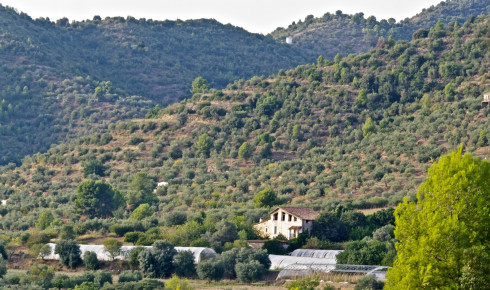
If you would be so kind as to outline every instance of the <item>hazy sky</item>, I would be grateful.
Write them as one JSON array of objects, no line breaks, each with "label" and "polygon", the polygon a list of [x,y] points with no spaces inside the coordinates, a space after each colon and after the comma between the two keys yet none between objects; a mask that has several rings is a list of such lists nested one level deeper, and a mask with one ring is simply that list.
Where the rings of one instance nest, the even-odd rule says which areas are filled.
[{"label": "hazy sky", "polygon": [[182,0],[175,1],[157,0],[23,0],[0,0],[1,5],[10,6],[28,14],[33,18],[48,17],[53,21],[66,16],[71,20],[79,20],[92,19],[95,14],[103,18],[107,16],[121,16],[125,17],[129,15],[139,18],[162,20],[213,18],[225,24],[230,23],[244,28],[251,32],[268,33],[279,27],[286,27],[293,22],[304,18],[308,15],[321,16],[327,12],[334,13],[337,9],[349,14],[363,12],[366,18],[371,15],[376,16],[378,20],[393,17],[398,21],[414,15],[423,9],[441,2],[441,0],[340,0],[336,1],[328,0]]}]

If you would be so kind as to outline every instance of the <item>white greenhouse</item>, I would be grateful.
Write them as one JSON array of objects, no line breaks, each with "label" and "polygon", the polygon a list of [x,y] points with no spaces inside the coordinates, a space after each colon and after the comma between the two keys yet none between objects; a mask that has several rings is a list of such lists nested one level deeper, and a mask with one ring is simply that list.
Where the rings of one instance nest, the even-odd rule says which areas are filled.
[{"label": "white greenhouse", "polygon": [[290,254],[291,256],[300,257],[308,257],[313,258],[328,259],[336,261],[336,256],[340,253],[344,251],[342,250],[326,250],[306,249],[296,249]]},{"label": "white greenhouse", "polygon": [[315,265],[332,264],[336,264],[336,258],[330,259],[321,258],[303,257],[292,256],[278,255],[268,255],[271,262],[271,268],[269,269],[275,270],[279,270],[284,269],[290,265],[297,264]]},{"label": "white greenhouse", "polygon": [[374,275],[379,280],[386,280],[386,272],[390,267],[385,266],[363,265],[332,264],[303,264],[299,263],[297,264],[291,264],[282,269],[279,273],[277,278],[278,280],[297,279],[313,275],[320,275],[321,278],[325,280],[354,282],[358,279],[366,275]]},{"label": "white greenhouse", "polygon": [[[217,256],[216,252],[212,248],[198,247],[174,247],[179,252],[184,251],[188,251],[192,252],[194,256],[195,262],[197,264],[203,261],[216,258]],[[84,252],[90,251],[96,253],[98,260],[106,261],[110,261],[112,260],[109,254],[103,245],[88,245],[80,244],[81,255],[83,258]],[[120,255],[115,258],[119,260],[123,260],[127,258],[131,250],[137,247],[142,247],[140,246],[122,246]],[[45,256],[44,259],[51,260],[59,260],[59,255],[54,253],[56,245],[55,243],[47,243],[51,248],[51,253],[49,256]],[[143,246],[146,248],[153,248],[150,246]]]}]

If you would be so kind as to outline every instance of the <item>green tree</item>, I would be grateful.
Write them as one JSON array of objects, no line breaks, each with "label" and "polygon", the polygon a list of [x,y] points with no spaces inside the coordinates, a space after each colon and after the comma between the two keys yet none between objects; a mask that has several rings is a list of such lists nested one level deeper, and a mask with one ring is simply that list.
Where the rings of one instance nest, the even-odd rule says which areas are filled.
[{"label": "green tree", "polygon": [[193,94],[205,93],[210,89],[209,84],[207,80],[199,76],[200,77],[196,77],[192,83],[192,88],[190,92]]},{"label": "green tree", "polygon": [[90,174],[94,174],[100,176],[104,176],[105,174],[105,170],[107,169],[100,160],[96,159],[92,159],[83,165],[83,175],[86,179]]},{"label": "green tree", "polygon": [[54,217],[51,211],[46,211],[42,212],[37,221],[36,226],[38,229],[43,230],[49,227],[54,220]]},{"label": "green tree", "polygon": [[219,261],[205,261],[203,262],[198,264],[197,268],[197,272],[200,279],[211,281],[213,280],[217,281],[221,279],[222,279],[225,269],[224,265]]},{"label": "green tree", "polygon": [[196,267],[193,253],[190,251],[181,251],[174,257],[175,273],[180,277],[191,277],[195,276],[196,272]]},{"label": "green tree", "polygon": [[121,252],[121,248],[123,244],[122,242],[114,238],[110,238],[103,241],[103,246],[104,244],[105,249],[109,254],[112,260],[114,261],[117,255],[118,256]]},{"label": "green tree", "polygon": [[479,137],[477,142],[477,146],[479,147],[483,147],[487,145],[488,145],[488,139],[484,130],[483,130],[479,133]]},{"label": "green tree", "polygon": [[323,213],[317,218],[313,224],[312,232],[312,236],[325,240],[329,240],[335,242],[343,241],[347,239],[348,235],[348,231],[347,227],[340,219],[337,215],[333,213],[327,212],[328,213]]},{"label": "green tree", "polygon": [[52,250],[50,245],[48,244],[44,244],[40,249],[39,253],[39,257],[44,260],[44,258],[52,254]]},{"label": "green tree", "polygon": [[240,158],[244,159],[242,160],[247,160],[251,158],[254,150],[253,146],[249,143],[248,142],[244,142],[239,148],[238,154]]},{"label": "green tree", "polygon": [[375,123],[370,117],[368,117],[362,127],[363,136],[366,138],[375,133],[376,132],[376,128]]},{"label": "green tree", "polygon": [[202,154],[208,157],[211,149],[212,149],[213,145],[213,141],[211,137],[206,133],[202,133],[204,134],[200,135],[198,140],[196,143],[196,150],[198,154]]},{"label": "green tree", "polygon": [[71,240],[60,240],[56,245],[55,250],[55,254],[58,254],[60,258],[60,263],[73,269],[82,263],[80,247],[75,241]]},{"label": "green tree", "polygon": [[96,253],[91,251],[86,251],[83,256],[83,262],[85,266],[88,270],[95,270],[99,268],[99,262]]},{"label": "green tree", "polygon": [[237,277],[238,280],[245,283],[250,283],[261,279],[265,271],[265,269],[263,265],[257,261],[253,260],[245,263],[237,263],[235,267],[235,270]]},{"label": "green tree", "polygon": [[149,205],[150,204],[144,203],[146,204],[140,204],[133,212],[130,217],[131,220],[141,220],[152,215],[153,213],[153,211]]},{"label": "green tree", "polygon": [[[428,169],[428,176],[417,192],[417,202],[409,202],[406,197],[395,211],[395,238],[399,241],[396,245],[397,255],[393,268],[388,271],[386,289],[412,289],[425,288],[440,289],[444,288],[451,289],[463,288],[465,277],[476,277],[478,285],[490,285],[489,267],[490,235],[489,229],[490,225],[490,162],[474,158],[469,154],[462,155],[462,146],[456,151],[442,157]],[[480,258],[480,263],[472,263],[474,257]],[[481,276],[472,273],[484,273],[488,274]],[[476,267],[468,271],[468,266]]]},{"label": "green tree", "polygon": [[365,89],[361,89],[358,94],[358,96],[356,100],[357,104],[362,107],[366,106],[366,105],[368,101],[367,95],[367,91]]},{"label": "green tree", "polygon": [[152,204],[157,200],[153,193],[153,191],[157,185],[155,180],[144,171],[140,171],[134,176],[129,186],[130,190],[127,199],[127,203],[130,207],[135,208],[141,204],[146,203],[150,205]]},{"label": "green tree", "polygon": [[297,140],[302,141],[302,137],[301,126],[299,125],[295,125],[292,130],[292,138]]},{"label": "green tree", "polygon": [[143,232],[128,232],[124,234],[124,242],[131,243],[133,243],[133,245],[137,245],[136,244],[139,238],[142,233]]},{"label": "green tree", "polygon": [[146,277],[155,278],[165,278],[170,276],[174,270],[174,266],[173,261],[174,257],[177,253],[173,245],[167,242],[161,241],[156,241],[151,249],[146,249],[139,253],[138,257],[140,268],[143,272]]},{"label": "green tree", "polygon": [[123,205],[123,198],[120,192],[112,188],[111,185],[102,181],[87,180],[79,184],[77,191],[77,195],[75,201],[75,208],[77,212],[84,214],[91,218],[98,217],[108,217],[112,216],[112,212]]},{"label": "green tree", "polygon": [[0,278],[1,278],[7,273],[7,269],[5,259],[2,257],[0,257]]},{"label": "green tree", "polygon": [[280,201],[275,193],[272,189],[267,188],[257,193],[253,199],[254,205],[256,208],[267,207],[271,207],[280,203]]}]

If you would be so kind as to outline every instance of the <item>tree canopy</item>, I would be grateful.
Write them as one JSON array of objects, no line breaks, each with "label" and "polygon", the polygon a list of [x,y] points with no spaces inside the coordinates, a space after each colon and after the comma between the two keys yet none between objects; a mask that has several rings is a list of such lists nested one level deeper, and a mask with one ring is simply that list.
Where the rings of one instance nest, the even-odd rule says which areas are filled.
[{"label": "tree canopy", "polygon": [[102,181],[87,180],[79,184],[77,191],[77,195],[75,201],[75,207],[78,212],[86,215],[92,218],[95,217],[107,217],[112,216],[112,212],[123,204],[123,198],[120,192],[112,188],[111,185]]},{"label": "tree canopy", "polygon": [[395,238],[400,241],[396,244],[398,255],[393,268],[388,273],[387,289],[443,288],[452,289],[478,289],[471,286],[478,285],[490,285],[490,258],[489,253],[490,247],[490,205],[490,162],[474,158],[469,154],[462,155],[462,146],[456,151],[443,157],[429,168],[427,180],[420,186],[417,195],[417,202],[410,202],[405,198],[395,211]]}]

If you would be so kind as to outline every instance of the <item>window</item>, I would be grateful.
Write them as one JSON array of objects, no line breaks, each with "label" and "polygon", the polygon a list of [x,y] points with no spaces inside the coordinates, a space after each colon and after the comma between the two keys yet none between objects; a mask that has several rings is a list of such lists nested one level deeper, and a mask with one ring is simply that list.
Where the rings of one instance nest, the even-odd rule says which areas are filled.
[{"label": "window", "polygon": [[282,213],[282,221],[285,221],[286,214],[284,213]]},{"label": "window", "polygon": [[268,232],[268,228],[265,228],[265,232],[267,233]]},{"label": "window", "polygon": [[278,213],[274,213],[276,214],[273,214],[273,220],[278,220]]},{"label": "window", "polygon": [[292,216],[293,215],[289,214],[289,218],[288,221],[292,221]]},{"label": "window", "polygon": [[294,217],[294,221],[297,221],[297,217]]},{"label": "window", "polygon": [[277,226],[275,226],[274,229],[274,234],[277,234]]}]

